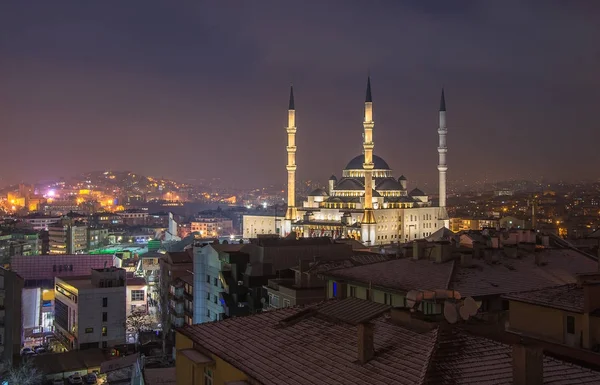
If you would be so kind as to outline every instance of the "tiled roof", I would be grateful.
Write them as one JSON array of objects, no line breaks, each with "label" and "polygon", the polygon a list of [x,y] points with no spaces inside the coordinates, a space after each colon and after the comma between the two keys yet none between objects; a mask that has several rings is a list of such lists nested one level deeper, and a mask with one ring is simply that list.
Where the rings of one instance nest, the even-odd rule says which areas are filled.
[{"label": "tiled roof", "polygon": [[176,385],[176,367],[169,367],[167,368],[145,368],[143,372],[144,380],[145,385]]},{"label": "tiled roof", "polygon": [[414,260],[409,258],[403,258],[384,262],[331,271],[324,275],[329,277],[370,284],[374,287],[383,287],[397,290],[406,291],[417,289],[446,289],[453,269],[454,261],[443,263],[435,263],[431,261],[422,259],[418,260]]},{"label": "tiled roof", "polygon": [[319,314],[320,314],[354,325],[371,320],[372,319],[390,310],[391,306],[370,301],[367,301],[355,298],[348,298],[340,301],[334,301],[326,306],[319,308]]},{"label": "tiled roof", "polygon": [[507,257],[500,248],[494,252],[498,261],[489,263],[484,259],[472,259],[471,266],[462,266],[459,261],[452,260],[444,263],[438,263],[425,259],[416,260],[405,258],[367,265],[329,271],[323,275],[336,279],[358,282],[368,285],[402,291],[432,289],[453,289],[459,292],[463,297],[470,296],[476,297],[514,293],[551,287],[577,282],[576,274],[597,270],[597,262],[585,255],[574,250],[564,249],[548,249],[535,252],[541,260],[541,265],[536,265],[534,253],[526,253],[520,258]]},{"label": "tiled roof", "polygon": [[377,385],[422,383],[429,358],[434,346],[436,331],[419,333],[391,324],[385,316],[375,320],[374,342],[376,351],[376,357],[364,365],[357,363],[357,326],[337,321],[315,312],[284,325],[280,321],[305,311],[297,308],[288,308],[245,317],[240,317],[218,322],[195,325],[179,330],[214,354],[242,371],[259,383],[267,385],[299,385],[370,384]]},{"label": "tiled roof", "polygon": [[536,266],[534,253],[529,253],[521,258],[514,258],[506,257],[502,251],[498,251],[498,263],[487,263],[482,259],[472,259],[473,267],[458,266],[453,276],[452,283],[450,288],[459,291],[462,296],[478,296],[506,294],[539,289],[577,282],[576,274],[588,272],[597,270],[597,262],[590,258],[574,250],[562,249],[548,249],[541,251],[536,251],[543,263]]},{"label": "tiled roof", "polygon": [[167,253],[171,260],[173,264],[184,263],[192,263],[193,259],[192,254],[188,251],[183,251],[179,252],[169,252]]},{"label": "tiled roof", "polygon": [[[295,385],[411,384],[512,384],[512,351],[511,346],[480,337],[473,336],[457,328],[436,327],[431,330],[418,332],[392,322],[388,314],[381,315],[371,321],[374,326],[374,357],[365,364],[359,364],[357,340],[358,327],[328,316],[323,313],[344,314],[332,310],[345,302],[333,300],[306,309],[290,308],[266,312],[251,316],[234,318],[218,322],[194,325],[179,330],[197,344],[245,373],[253,383],[272,385],[284,384]],[[544,384],[600,384],[600,373],[551,358],[544,357]],[[350,303],[358,309],[360,300]]]},{"label": "tiled roof", "polygon": [[[436,350],[428,371],[426,385],[457,384],[474,385],[481,384],[512,384],[513,380],[512,361],[512,350],[511,346],[484,338],[470,335],[457,329],[445,329],[439,330]],[[544,379],[544,384],[600,384],[600,373],[574,365],[546,356],[543,363]]]},{"label": "tiled roof", "polygon": [[545,288],[545,289],[522,292],[504,296],[505,299],[528,303],[541,306],[555,308],[578,313],[583,313],[584,305],[584,298],[583,289],[576,284],[568,284],[559,286]]}]

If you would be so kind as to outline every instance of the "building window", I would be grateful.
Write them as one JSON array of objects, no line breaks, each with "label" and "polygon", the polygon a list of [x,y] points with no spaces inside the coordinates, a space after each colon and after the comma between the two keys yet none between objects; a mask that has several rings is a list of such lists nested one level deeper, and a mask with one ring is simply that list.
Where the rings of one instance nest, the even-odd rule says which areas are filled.
[{"label": "building window", "polygon": [[213,385],[213,373],[211,369],[207,368],[205,368],[204,371],[204,377],[205,379],[204,384],[207,385]]},{"label": "building window", "polygon": [[108,327],[104,326],[102,328],[102,336],[107,336],[108,332],[107,334],[107,328]]},{"label": "building window", "polygon": [[102,302],[102,307],[107,307],[108,299],[107,297],[103,297]]},{"label": "building window", "polygon": [[107,348],[108,346],[108,345],[107,341],[102,341],[102,348]]},{"label": "building window", "polygon": [[207,309],[206,315],[209,319],[211,314],[210,312],[210,309]]},{"label": "building window", "polygon": [[214,280],[214,286],[218,287],[218,278],[215,277]]},{"label": "building window", "polygon": [[92,328],[85,328],[85,332],[86,334],[93,333],[94,329]]},{"label": "building window", "polygon": [[218,298],[215,294],[214,296],[214,303],[217,304],[218,302]]},{"label": "building window", "polygon": [[283,305],[284,309],[286,307],[290,307],[290,300],[288,299],[283,299]]},{"label": "building window", "polygon": [[356,297],[356,287],[352,286],[350,286],[350,297]]},{"label": "building window", "polygon": [[567,333],[570,334],[575,334],[575,320],[573,316],[567,316]]},{"label": "building window", "polygon": [[366,291],[366,298],[367,300],[371,300],[371,291],[372,290],[368,289]]},{"label": "building window", "polygon": [[102,322],[107,322],[107,312],[103,312],[102,315]]},{"label": "building window", "polygon": [[332,282],[332,293],[334,298],[337,298],[337,282],[333,281],[335,282]]},{"label": "building window", "polygon": [[209,283],[210,283],[210,277],[211,279],[210,275],[207,274],[206,278],[206,282]]},{"label": "building window", "polygon": [[131,293],[131,301],[143,301],[145,296],[145,291],[143,290],[132,290]]},{"label": "building window", "polygon": [[207,300],[210,300],[210,296],[211,296],[210,292],[207,292],[206,297]]}]

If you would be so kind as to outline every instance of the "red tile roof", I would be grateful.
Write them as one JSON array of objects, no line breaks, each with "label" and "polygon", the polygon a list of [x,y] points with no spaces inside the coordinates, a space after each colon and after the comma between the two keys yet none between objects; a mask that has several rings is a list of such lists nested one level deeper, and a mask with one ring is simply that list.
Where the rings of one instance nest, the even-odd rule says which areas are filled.
[{"label": "red tile roof", "polygon": [[352,281],[370,284],[374,287],[383,287],[396,290],[405,291],[409,291],[415,289],[446,289],[452,273],[454,261],[443,263],[436,263],[424,259],[416,260],[408,258],[403,258],[384,262],[371,264],[349,268],[330,271],[323,275],[333,278],[340,278],[348,281]]},{"label": "red tile roof", "polygon": [[585,255],[574,250],[562,249],[547,249],[542,251],[536,251],[543,263],[536,266],[534,253],[530,253],[520,258],[511,258],[504,256],[503,251],[498,251],[499,259],[498,263],[487,263],[482,259],[473,259],[473,267],[457,267],[452,280],[451,288],[459,291],[462,296],[477,296],[505,294],[532,290],[577,282],[576,274],[597,270],[597,262]]},{"label": "red tile roof", "polygon": [[[512,346],[480,337],[473,336],[457,329],[444,329],[438,332],[437,348],[427,374],[427,385],[458,384],[512,384]],[[566,385],[571,384],[600,384],[600,373],[550,357],[545,356],[543,365],[544,377],[544,384]]]},{"label": "red tile roof", "polygon": [[[488,262],[484,259],[472,259],[471,266],[464,266],[454,260],[442,263],[438,263],[425,259],[416,260],[405,258],[362,266],[338,269],[322,274],[329,278],[358,282],[371,286],[403,291],[450,288],[458,291],[463,297],[470,296],[478,297],[492,295],[499,295],[534,290],[577,282],[576,274],[597,270],[597,262],[589,257],[575,250],[563,249],[548,249],[525,254],[520,258],[506,256],[501,248],[494,251],[496,262]],[[536,253],[540,258],[541,264],[537,265],[535,261]]]},{"label": "red tile roof", "polygon": [[297,308],[286,308],[246,317],[239,317],[217,322],[195,325],[179,330],[211,352],[245,373],[262,384],[275,385],[285,384],[292,385],[369,384],[380,385],[421,383],[424,377],[428,359],[433,349],[437,331],[419,333],[391,324],[385,316],[375,320],[375,337],[376,357],[364,365],[357,364],[357,326],[348,324],[316,312],[298,318],[297,322],[281,323],[287,318],[303,311]]},{"label": "red tile roof", "polygon": [[[438,327],[425,332],[418,332],[393,323],[388,314],[381,315],[371,321],[374,325],[375,357],[365,364],[357,363],[357,326],[335,319],[339,313],[330,309],[344,302],[332,300],[307,308],[287,308],[246,317],[240,317],[218,322],[195,325],[178,330],[207,350],[240,370],[257,383],[268,385],[287,384],[291,385],[370,384],[512,384],[512,365],[511,346],[480,337],[473,336],[457,328]],[[545,356],[544,361],[544,384],[600,384],[600,373]],[[353,299],[353,306],[360,300]]]},{"label": "red tile roof", "polygon": [[503,296],[506,299],[515,301],[528,303],[541,306],[555,308],[577,313],[583,313],[584,305],[584,298],[583,289],[575,284],[568,284],[559,286],[524,292]]}]

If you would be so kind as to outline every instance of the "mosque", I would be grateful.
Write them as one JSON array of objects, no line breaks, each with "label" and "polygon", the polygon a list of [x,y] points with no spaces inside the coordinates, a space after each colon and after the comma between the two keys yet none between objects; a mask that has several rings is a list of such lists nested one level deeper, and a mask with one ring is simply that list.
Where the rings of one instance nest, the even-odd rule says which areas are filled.
[{"label": "mosque", "polygon": [[284,217],[248,215],[243,216],[243,238],[251,238],[261,234],[279,233],[283,237],[294,231],[298,237],[329,236],[335,238],[352,238],[369,246],[404,242],[429,236],[440,228],[448,226],[448,216],[446,210],[446,152],[446,110],[444,93],[442,89],[440,105],[438,134],[439,138],[438,151],[439,195],[438,205],[434,205],[425,193],[418,188],[408,189],[408,180],[403,175],[396,179],[387,162],[382,158],[373,154],[374,144],[373,137],[374,123],[370,77],[367,82],[363,127],[363,153],[350,160],[339,178],[334,175],[330,177],[327,189],[317,189],[311,192],[301,206],[297,206],[295,195],[295,174],[297,167],[295,161],[296,145],[295,107],[293,89],[291,87],[288,112],[287,169],[288,174],[287,193],[287,201],[288,207]]}]

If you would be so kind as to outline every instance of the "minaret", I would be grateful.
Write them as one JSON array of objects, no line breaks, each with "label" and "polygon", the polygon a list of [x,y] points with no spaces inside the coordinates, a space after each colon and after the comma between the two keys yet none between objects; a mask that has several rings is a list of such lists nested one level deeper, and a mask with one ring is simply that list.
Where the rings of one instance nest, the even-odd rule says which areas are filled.
[{"label": "minaret", "polygon": [[364,130],[364,140],[363,144],[364,156],[364,162],[363,167],[365,171],[365,175],[364,214],[361,223],[361,232],[362,242],[368,245],[374,245],[375,241],[375,218],[372,201],[373,197],[373,186],[372,171],[374,167],[373,158],[373,150],[374,146],[373,139],[373,130],[374,126],[370,76],[368,78],[365,103],[364,120],[363,124]]},{"label": "minaret", "polygon": [[439,139],[438,152],[439,190],[439,208],[446,208],[446,176],[447,166],[446,159],[447,149],[446,136],[447,132],[446,121],[446,110],[444,90],[442,87],[439,114],[439,126],[438,131]]},{"label": "minaret", "polygon": [[293,84],[290,88],[290,92],[288,114],[288,125],[286,129],[288,137],[287,149],[287,165],[286,167],[288,175],[287,188],[287,209],[285,217],[283,235],[285,236],[291,232],[291,223],[297,219],[297,209],[295,205],[295,172],[297,167],[295,160],[296,148],[295,137],[296,133],[295,118],[295,110],[293,88]]}]

